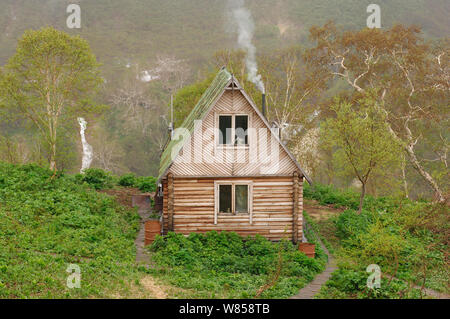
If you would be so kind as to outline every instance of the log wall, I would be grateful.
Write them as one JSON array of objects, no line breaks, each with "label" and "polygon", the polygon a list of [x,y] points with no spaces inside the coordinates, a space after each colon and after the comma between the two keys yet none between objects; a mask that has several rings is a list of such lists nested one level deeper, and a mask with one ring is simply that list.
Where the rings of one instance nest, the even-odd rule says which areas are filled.
[{"label": "log wall", "polygon": [[[279,240],[283,238],[294,239],[293,230],[297,228],[298,238],[302,239],[302,214],[303,202],[302,179],[300,178],[298,190],[298,208],[297,227],[293,224],[294,208],[294,175],[281,177],[258,177],[244,179],[253,182],[251,195],[252,205],[252,224],[249,214],[230,215],[218,213],[217,218],[217,224],[214,224],[215,208],[215,190],[214,183],[217,179],[221,181],[245,180],[241,178],[174,178],[173,191],[174,208],[173,217],[173,231],[186,235],[192,232],[202,233],[213,230],[220,231],[233,231],[243,236],[259,234],[271,240]],[[164,216],[163,225],[164,233],[167,234],[169,224],[168,219],[168,200],[169,196],[168,192],[167,181],[163,181],[164,193]]]}]

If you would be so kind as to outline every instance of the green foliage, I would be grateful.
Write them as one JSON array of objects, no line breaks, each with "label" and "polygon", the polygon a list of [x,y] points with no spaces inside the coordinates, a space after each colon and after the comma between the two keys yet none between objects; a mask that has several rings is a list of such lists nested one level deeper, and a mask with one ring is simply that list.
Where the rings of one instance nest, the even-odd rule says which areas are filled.
[{"label": "green foliage", "polygon": [[[52,178],[53,172],[35,165],[15,165],[0,163],[0,298],[78,298],[109,297],[112,293],[127,290],[126,282],[136,279],[138,274],[134,267],[135,255],[134,239],[139,227],[139,217],[135,212],[118,205],[113,198],[96,192],[85,185],[80,185],[74,177],[60,173]],[[81,289],[66,288],[67,273],[66,268],[73,263],[81,267]]]},{"label": "green foliage", "polygon": [[145,192],[155,192],[157,187],[156,183],[158,179],[152,176],[147,176],[149,177],[138,177],[136,183],[136,187],[138,187],[140,191]]},{"label": "green foliage", "polygon": [[[329,220],[335,233],[328,240],[333,240],[334,250],[339,262],[339,268],[321,291],[318,298],[420,298],[419,291],[408,289],[408,282],[412,282],[420,286],[425,279],[425,286],[439,291],[448,291],[448,269],[446,262],[447,240],[444,234],[448,233],[449,223],[448,209],[444,205],[425,202],[416,202],[403,198],[369,196],[365,198],[365,207],[360,214],[356,213],[358,194],[351,191],[341,191],[333,187],[315,184],[313,188],[305,184],[305,198],[315,199],[321,203],[350,208]],[[366,267],[371,264],[380,265],[383,276],[392,275],[399,279],[387,280],[383,277],[381,289],[370,290],[366,286],[367,274]],[[323,224],[316,225],[305,212],[304,216],[307,222],[328,248],[327,240],[321,233]]]},{"label": "green foliage", "polygon": [[386,114],[377,103],[375,95],[372,92],[359,99],[357,104],[351,104],[347,102],[336,99],[330,108],[335,113],[336,117],[327,119],[321,127],[321,139],[324,148],[333,150],[333,159],[340,173],[357,179],[362,184],[361,197],[361,202],[359,209],[361,211],[368,181],[374,174],[381,175],[387,171],[400,166],[399,158],[398,154],[401,150],[401,146],[392,136],[389,130]]},{"label": "green foliage", "polygon": [[305,198],[317,200],[320,204],[325,205],[331,205],[338,207],[345,207],[354,209],[358,209],[359,199],[359,195],[353,191],[349,190],[343,191],[338,189],[331,185],[324,185],[316,183],[312,186],[306,183],[304,185],[304,196]]},{"label": "green foliage", "polygon": [[118,185],[126,187],[132,187],[136,185],[136,175],[131,173],[123,175],[119,178]]},{"label": "green foliage", "polygon": [[174,98],[174,108],[175,124],[175,128],[180,127],[183,122],[200,99],[203,94],[210,85],[217,73],[213,72],[214,73],[210,73],[208,77],[202,81],[184,87],[178,91]]},{"label": "green foliage", "polygon": [[57,147],[61,139],[59,129],[66,123],[72,123],[77,116],[83,116],[95,113],[97,109],[90,100],[100,85],[99,65],[87,42],[78,36],[73,36],[50,27],[46,27],[36,31],[32,30],[27,30],[19,40],[15,54],[8,61],[0,78],[0,96],[5,95],[6,107],[25,118],[37,128],[47,144],[51,169],[56,170],[57,157],[66,157],[66,162],[70,162],[66,152],[58,153]]},{"label": "green foliage", "polygon": [[113,178],[111,174],[101,169],[95,168],[86,169],[82,174],[76,175],[76,179],[82,182],[85,182],[95,189],[98,190],[112,188],[113,186]]},{"label": "green foliage", "polygon": [[317,250],[317,255],[318,253],[319,258],[324,258],[328,259],[325,253],[322,249],[318,240],[319,239],[325,246],[328,249],[329,253],[333,254],[334,253],[334,249],[333,248],[326,238],[320,234],[320,230],[316,222],[310,217],[306,211],[304,211],[303,215],[304,219],[308,225],[306,230],[303,231],[305,231],[305,235],[307,238],[309,242],[316,242],[319,246]]},{"label": "green foliage", "polygon": [[157,268],[152,273],[166,278],[169,282],[182,288],[196,290],[196,296],[211,297],[246,298],[255,296],[256,292],[265,282],[277,266],[277,258],[279,249],[281,249],[283,263],[280,277],[276,285],[263,293],[262,298],[285,298],[296,293],[307,282],[313,279],[315,275],[324,269],[325,262],[322,258],[310,259],[289,242],[272,243],[261,236],[243,238],[232,232],[224,232],[218,233],[213,231],[205,234],[192,233],[188,237],[170,232],[166,238],[158,237],[150,248],[153,253],[152,260],[157,264]]},{"label": "green foliage", "polygon": [[390,281],[382,277],[381,282],[381,287],[372,289],[367,287],[367,279],[370,274],[362,270],[343,269],[341,268],[334,272],[332,276],[325,286],[324,285],[316,298],[321,298],[344,299],[350,297],[364,299],[388,299],[411,298],[416,298],[420,296],[419,291],[414,289],[410,291],[408,285],[404,282],[397,280]]},{"label": "green foliage", "polygon": [[133,174],[125,174],[118,179],[118,184],[119,186],[128,187],[137,187],[140,191],[145,192],[155,192],[157,188],[156,181],[157,183],[157,178],[152,176],[142,177],[137,177]]},{"label": "green foliage", "polygon": [[337,228],[337,235],[342,239],[349,238],[358,234],[366,232],[370,224],[373,222],[374,216],[373,214],[367,211],[363,211],[361,214],[357,214],[354,210],[347,210],[340,214],[335,223]]}]

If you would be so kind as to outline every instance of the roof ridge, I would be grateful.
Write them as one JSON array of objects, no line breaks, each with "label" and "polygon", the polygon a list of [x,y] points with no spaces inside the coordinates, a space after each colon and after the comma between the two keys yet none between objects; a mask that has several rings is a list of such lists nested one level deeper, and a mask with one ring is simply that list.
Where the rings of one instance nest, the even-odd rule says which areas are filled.
[{"label": "roof ridge", "polygon": [[[185,128],[192,134],[194,127],[194,121],[203,118],[209,110],[211,105],[219,96],[224,90],[226,86],[232,78],[231,73],[224,67],[222,67],[216,76],[187,117],[185,119],[179,128]],[[164,176],[172,161],[171,157],[173,148],[181,141],[177,140],[171,139],[161,156],[158,181]]]}]

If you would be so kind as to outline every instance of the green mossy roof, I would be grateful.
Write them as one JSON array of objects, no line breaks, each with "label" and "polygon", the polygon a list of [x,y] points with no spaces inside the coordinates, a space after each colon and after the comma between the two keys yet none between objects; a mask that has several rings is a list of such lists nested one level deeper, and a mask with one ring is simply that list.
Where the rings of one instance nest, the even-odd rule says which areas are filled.
[{"label": "green mossy roof", "polygon": [[[194,121],[203,119],[210,108],[212,103],[221,95],[232,77],[232,75],[224,68],[222,68],[217,75],[208,88],[204,93],[194,108],[182,124],[181,127],[187,129],[192,135],[194,128]],[[173,160],[171,156],[173,148],[179,143],[182,143],[182,136],[176,140],[172,139],[165,149],[161,157],[158,180],[162,179]]]}]

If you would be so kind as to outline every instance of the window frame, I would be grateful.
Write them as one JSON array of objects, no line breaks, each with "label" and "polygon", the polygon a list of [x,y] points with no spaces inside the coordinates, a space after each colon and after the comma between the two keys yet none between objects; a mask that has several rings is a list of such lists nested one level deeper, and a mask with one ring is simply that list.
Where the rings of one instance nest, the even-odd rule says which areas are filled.
[{"label": "window frame", "polygon": [[[251,122],[252,119],[251,114],[239,112],[235,113],[216,113],[215,120],[215,143],[216,147],[224,149],[231,148],[241,148],[248,149],[251,142],[250,132]],[[220,144],[220,116],[231,116],[232,121],[231,126],[231,144]],[[247,116],[247,144],[236,144],[236,116]]]},{"label": "window frame", "polygon": [[[217,225],[218,223],[218,215],[225,216],[234,216],[242,218],[242,216],[249,216],[249,223],[253,225],[253,206],[252,208],[253,200],[253,181],[247,180],[236,180],[232,181],[228,180],[219,180],[214,182],[214,195],[215,199],[214,214],[214,224]],[[235,211],[235,185],[244,185],[248,187],[247,199],[248,201],[248,212],[242,213],[243,212],[237,213]],[[220,185],[231,185],[231,193],[232,191],[231,201],[232,213],[221,212],[219,211],[220,205],[220,191],[219,189]]]}]

